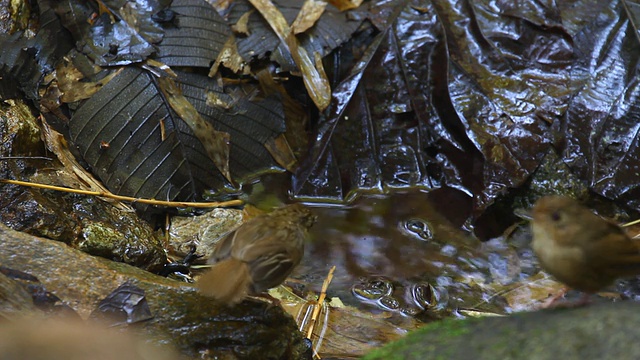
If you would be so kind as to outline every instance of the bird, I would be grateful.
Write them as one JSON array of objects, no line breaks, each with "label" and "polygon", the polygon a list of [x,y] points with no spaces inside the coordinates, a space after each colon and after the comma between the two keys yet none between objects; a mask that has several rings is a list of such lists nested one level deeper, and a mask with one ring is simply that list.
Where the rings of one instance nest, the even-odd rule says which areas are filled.
[{"label": "bird", "polygon": [[258,295],[269,289],[280,285],[300,262],[304,253],[304,244],[308,234],[308,229],[316,222],[316,217],[303,204],[292,204],[277,209],[270,213],[259,215],[250,219],[218,242],[215,246],[209,262],[213,266],[207,272],[198,278],[196,284],[200,293],[231,306],[240,302],[250,295]]},{"label": "bird", "polygon": [[589,295],[595,293],[612,284],[616,279],[640,274],[640,249],[637,242],[630,238],[622,228],[613,222],[600,217],[574,199],[565,196],[553,195],[540,198],[534,205],[531,212],[532,217],[531,228],[533,236],[532,247],[543,269],[562,283],[587,295],[583,299],[588,300]]}]

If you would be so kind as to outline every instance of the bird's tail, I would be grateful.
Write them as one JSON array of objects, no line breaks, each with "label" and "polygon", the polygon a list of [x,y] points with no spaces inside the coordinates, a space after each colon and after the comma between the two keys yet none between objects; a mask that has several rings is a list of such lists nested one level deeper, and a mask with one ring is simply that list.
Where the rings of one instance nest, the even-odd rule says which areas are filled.
[{"label": "bird's tail", "polygon": [[199,290],[203,295],[211,297],[226,304],[232,305],[241,302],[248,294],[249,287],[252,281],[248,265],[240,260],[230,257],[214,264],[211,269],[200,277],[197,282],[197,286]]}]

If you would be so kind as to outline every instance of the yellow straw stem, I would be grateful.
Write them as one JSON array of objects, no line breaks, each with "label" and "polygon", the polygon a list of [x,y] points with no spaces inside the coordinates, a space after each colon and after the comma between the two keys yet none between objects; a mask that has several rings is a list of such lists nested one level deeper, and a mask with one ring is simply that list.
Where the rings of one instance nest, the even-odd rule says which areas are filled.
[{"label": "yellow straw stem", "polygon": [[120,201],[146,204],[169,207],[182,207],[205,208],[228,207],[238,206],[243,204],[243,200],[233,200],[222,202],[181,202],[167,201],[151,199],[137,198],[126,196],[117,195],[110,193],[99,191],[92,191],[75,189],[50,185],[14,180],[4,179],[0,179],[1,183],[11,184],[36,188],[52,190],[78,194],[89,195],[107,198]]}]

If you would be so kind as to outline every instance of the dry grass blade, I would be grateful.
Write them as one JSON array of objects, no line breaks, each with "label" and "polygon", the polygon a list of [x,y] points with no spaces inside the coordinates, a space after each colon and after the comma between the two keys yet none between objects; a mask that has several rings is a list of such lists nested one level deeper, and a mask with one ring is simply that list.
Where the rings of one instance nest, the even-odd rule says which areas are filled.
[{"label": "dry grass blade", "polygon": [[[333,266],[330,270],[326,278],[323,283],[322,289],[317,301],[314,305],[314,307],[309,327],[307,331],[306,337],[310,340],[314,331],[315,325],[319,314],[323,305],[324,301],[326,297],[326,292],[331,281],[333,277],[333,274],[337,266]],[[319,357],[316,353],[315,356]]]},{"label": "dry grass blade", "polygon": [[243,205],[243,200],[233,200],[222,202],[186,202],[166,201],[151,199],[145,199],[116,195],[110,192],[81,190],[49,185],[16,180],[0,179],[0,183],[4,183],[43,189],[59,191],[78,194],[88,195],[102,197],[122,201],[168,207],[180,207],[205,208],[228,207]]},{"label": "dry grass blade", "polygon": [[635,225],[640,223],[640,219],[639,219],[626,223],[619,225],[622,227],[627,227]]}]

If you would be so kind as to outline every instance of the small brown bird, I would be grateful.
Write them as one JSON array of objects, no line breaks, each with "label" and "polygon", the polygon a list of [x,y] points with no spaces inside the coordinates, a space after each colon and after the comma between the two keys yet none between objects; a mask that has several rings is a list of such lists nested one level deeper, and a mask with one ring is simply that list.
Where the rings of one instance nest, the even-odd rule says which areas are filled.
[{"label": "small brown bird", "polygon": [[560,196],[545,196],[535,203],[532,212],[533,249],[543,269],[560,281],[570,287],[588,293],[594,293],[613,283],[618,278],[640,274],[640,250],[637,242],[633,240],[617,225],[596,215],[587,208],[571,198]]},{"label": "small brown bird", "polygon": [[270,213],[257,216],[249,220],[216,244],[213,254],[209,261],[213,266],[209,271],[200,277],[197,283],[200,292],[227,304],[232,305],[241,301],[248,295],[258,294],[281,284],[299,263],[304,253],[304,242],[307,236],[307,229],[312,226],[316,219],[307,208],[300,204],[293,204],[278,209]]}]

